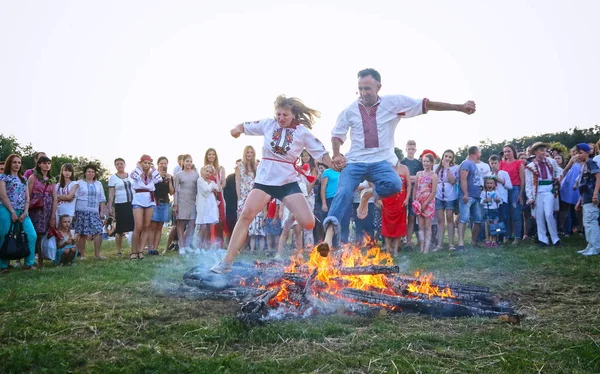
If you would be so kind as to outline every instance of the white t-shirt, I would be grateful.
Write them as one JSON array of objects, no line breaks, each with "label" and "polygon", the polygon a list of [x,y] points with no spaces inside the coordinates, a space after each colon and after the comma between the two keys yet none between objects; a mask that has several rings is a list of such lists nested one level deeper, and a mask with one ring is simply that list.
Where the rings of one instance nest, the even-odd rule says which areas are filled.
[{"label": "white t-shirt", "polygon": [[[485,209],[496,210],[499,208],[500,203],[494,200],[496,197],[500,197],[497,192],[498,191],[482,191],[480,196],[481,198],[481,203],[484,209],[484,215],[485,213]],[[484,200],[488,197],[492,199],[490,202],[484,202]]]},{"label": "white t-shirt", "polygon": [[503,170],[499,170],[497,174],[497,176],[501,178],[505,181],[505,185],[502,185],[502,184],[498,182],[497,184],[496,191],[497,192],[499,197],[501,198],[503,203],[508,203],[508,190],[512,190],[513,186],[509,176],[508,172],[507,172]]},{"label": "white t-shirt", "polygon": [[477,163],[475,163],[475,164],[478,170],[481,183],[481,186],[484,186],[484,176],[489,175],[491,171],[491,170],[490,166],[486,163],[481,161]]},{"label": "white t-shirt", "polygon": [[400,95],[380,96],[378,103],[368,109],[362,104],[360,99],[353,103],[339,115],[336,124],[331,133],[332,138],[337,138],[342,142],[346,142],[348,130],[350,130],[351,148],[345,156],[348,163],[360,162],[371,163],[387,161],[395,166],[398,160],[394,152],[394,132],[401,118],[409,118],[426,113],[426,107],[427,99],[415,99]]},{"label": "white t-shirt", "polygon": [[118,204],[130,202],[133,200],[133,193],[132,186],[133,182],[128,173],[125,178],[120,178],[117,174],[113,174],[109,179],[108,184],[108,188],[115,188],[115,194],[114,203]]},{"label": "white t-shirt", "polygon": [[310,130],[302,125],[299,125],[294,128],[283,128],[279,126],[278,122],[273,119],[264,119],[259,121],[243,123],[244,131],[245,135],[264,135],[264,141],[262,150],[263,156],[256,173],[255,183],[272,186],[280,186],[298,181],[297,171],[294,167],[304,147],[312,155],[314,159],[320,161],[328,152],[320,141],[316,139]]},{"label": "white t-shirt", "polygon": [[[445,169],[438,172],[438,168],[444,167],[438,164],[439,165],[435,165],[433,169],[438,176],[439,177],[436,194],[436,199],[448,202],[458,199],[458,191],[457,186],[460,182],[459,174],[460,170],[459,171],[460,166],[456,165],[450,166],[448,172]],[[452,173],[455,179],[454,185],[449,182],[448,173]]]},{"label": "white t-shirt", "polygon": [[[76,202],[76,198],[74,195],[74,199],[70,202],[66,201],[59,201],[57,207],[57,216],[65,215],[69,215],[71,217],[73,217],[75,213]],[[72,181],[62,189],[57,182],[56,187],[57,195],[67,195],[72,192],[73,187],[78,184],[76,181]]]}]

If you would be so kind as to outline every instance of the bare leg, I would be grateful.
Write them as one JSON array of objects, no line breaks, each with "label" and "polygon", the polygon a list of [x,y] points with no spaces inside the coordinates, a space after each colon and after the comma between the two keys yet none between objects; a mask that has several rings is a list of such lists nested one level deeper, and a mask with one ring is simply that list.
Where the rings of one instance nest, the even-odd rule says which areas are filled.
[{"label": "bare leg", "polygon": [[254,235],[250,236],[250,252],[253,253],[255,252],[255,246],[256,242],[255,238],[256,239]]},{"label": "bare leg", "polygon": [[36,241],[36,245],[35,246],[38,257],[38,265],[41,269],[43,266],[43,257],[41,247],[41,242],[44,235],[45,234],[38,234]]},{"label": "bare leg", "polygon": [[420,253],[425,253],[429,252],[427,247],[427,252],[424,250],[426,250],[425,243],[425,219],[423,216],[419,215],[420,216],[417,216],[419,227],[418,237],[420,246]]},{"label": "bare leg", "polygon": [[166,247],[169,248],[173,242],[175,237],[177,233],[177,222],[179,221],[175,221],[175,225],[172,226],[169,233],[167,240]]},{"label": "bare leg", "polygon": [[239,252],[247,236],[249,227],[252,221],[270,200],[272,197],[263,191],[256,189],[252,189],[247,198],[242,212],[233,231],[228,247],[226,256],[224,257],[223,262],[231,264]]},{"label": "bare leg", "polygon": [[458,245],[460,246],[464,246],[464,238],[465,234],[466,224],[464,223],[459,222],[458,227]]},{"label": "bare leg", "polygon": [[327,228],[325,232],[325,237],[323,242],[318,245],[316,247],[321,256],[326,257],[333,246],[332,244],[334,235],[335,233],[334,227],[331,223]]},{"label": "bare leg", "polygon": [[143,230],[144,224],[144,208],[137,208],[133,210],[134,222],[134,229],[132,235],[132,248],[131,250],[132,254],[136,254],[143,250],[144,247],[140,248],[141,243],[141,235]]},{"label": "bare leg", "polygon": [[362,190],[360,196],[360,201],[359,205],[357,209],[357,217],[360,219],[365,219],[368,215],[368,203],[370,198],[373,197],[374,193],[373,192],[373,188],[369,188]]},{"label": "bare leg", "polygon": [[429,249],[432,237],[432,220],[428,218],[425,218],[424,223],[425,223],[424,238],[425,245],[424,246],[425,250],[424,253],[429,253]]},{"label": "bare leg", "polygon": [[118,233],[114,235],[116,236],[115,237],[116,251],[117,255],[121,254],[122,250],[122,243],[124,234],[122,233]]},{"label": "bare leg", "polygon": [[102,234],[98,234],[96,235],[95,235],[93,240],[94,244],[94,249],[95,257],[99,257],[102,255],[100,254],[102,239]]},{"label": "bare leg", "polygon": [[453,212],[452,210],[446,210],[446,220],[448,228],[448,233],[449,243],[451,247],[454,247],[455,241],[454,235],[455,231],[455,225],[454,221]]},{"label": "bare leg", "polygon": [[[438,230],[437,234],[438,238],[438,244],[436,248],[433,250],[436,251],[441,250],[443,247],[443,242],[445,231],[445,211],[443,210],[436,210],[436,212],[438,220]],[[449,220],[448,226],[449,225],[448,229],[450,230],[450,226],[451,224]]]},{"label": "bare leg", "polygon": [[472,240],[473,244],[475,244],[477,243],[477,239],[479,235],[481,223],[475,223],[473,224],[472,233]]},{"label": "bare leg", "polygon": [[300,225],[298,224],[297,224],[293,226],[293,230],[295,235],[296,243],[296,250],[300,250],[303,248],[302,229]]},{"label": "bare leg", "polygon": [[81,258],[84,259],[86,258],[85,252],[86,242],[86,235],[80,234],[79,235],[77,239],[77,245],[80,255]]},{"label": "bare leg", "polygon": [[142,231],[140,235],[140,252],[144,252],[143,251],[148,240],[149,232],[150,230],[151,220],[154,210],[153,206],[148,208],[135,209],[142,211]]},{"label": "bare leg", "polygon": [[398,252],[400,243],[401,242],[401,238],[396,238],[392,240],[393,252],[393,256],[398,256]]},{"label": "bare leg", "polygon": [[392,244],[394,240],[393,238],[385,237],[384,239],[386,248],[389,253],[391,253],[393,250],[392,246],[394,245]]}]

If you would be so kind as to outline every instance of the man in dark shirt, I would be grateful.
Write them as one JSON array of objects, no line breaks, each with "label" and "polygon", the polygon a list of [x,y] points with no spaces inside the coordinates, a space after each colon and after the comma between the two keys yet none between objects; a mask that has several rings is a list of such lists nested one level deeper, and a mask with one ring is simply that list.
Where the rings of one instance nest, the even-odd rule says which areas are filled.
[{"label": "man in dark shirt", "polygon": [[237,195],[236,186],[235,173],[229,174],[226,179],[226,184],[223,193],[224,198],[225,202],[226,212],[226,225],[232,233],[237,220]]},{"label": "man in dark shirt", "polygon": [[[406,142],[406,150],[407,156],[400,162],[407,167],[409,171],[411,184],[414,191],[416,180],[416,173],[423,170],[422,162],[417,159],[414,156],[417,150],[416,147],[416,143],[413,139]],[[415,226],[416,216],[412,207],[412,194],[409,198],[408,209],[407,238],[407,249],[413,245],[412,240],[413,232],[418,231],[418,227]]]},{"label": "man in dark shirt", "polygon": [[600,252],[600,228],[598,223],[599,211],[598,205],[599,203],[598,196],[600,188],[600,169],[596,162],[590,158],[591,149],[589,145],[585,143],[581,143],[576,146],[579,156],[579,160],[584,162],[581,173],[581,177],[579,186],[580,192],[580,199],[576,206],[576,210],[583,209],[583,222],[585,230],[585,235],[587,243],[587,248],[578,252],[585,256],[598,255]]}]

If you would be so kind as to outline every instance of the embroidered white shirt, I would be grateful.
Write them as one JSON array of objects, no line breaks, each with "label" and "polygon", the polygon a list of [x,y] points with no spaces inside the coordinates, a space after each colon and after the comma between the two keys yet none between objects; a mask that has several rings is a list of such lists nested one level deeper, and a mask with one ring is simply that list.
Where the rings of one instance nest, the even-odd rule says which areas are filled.
[{"label": "embroidered white shirt", "polygon": [[398,162],[394,150],[394,133],[400,118],[408,118],[427,113],[426,104],[429,99],[415,99],[400,95],[380,97],[377,104],[370,108],[365,107],[359,99],[342,112],[338,117],[337,122],[331,133],[333,138],[338,138],[342,143],[346,141],[348,130],[350,130],[351,147],[349,152],[345,155],[347,162],[354,162],[373,163],[383,161],[387,161],[394,165]]},{"label": "embroidered white shirt", "polygon": [[[155,201],[152,201],[151,195],[155,190],[155,183],[162,183],[162,178],[157,170],[153,170],[151,178],[144,176],[143,170],[138,166],[131,172],[130,177],[132,181],[133,199],[132,204],[144,207],[156,206]],[[136,192],[136,190],[140,190],[140,192]]]},{"label": "embroidered white shirt", "polygon": [[[298,176],[297,172],[292,164],[296,163],[304,147],[312,155],[314,159],[320,161],[328,152],[320,141],[314,137],[310,130],[302,125],[299,125],[294,128],[283,128],[279,126],[278,122],[273,119],[264,119],[259,121],[243,123],[245,135],[264,135],[264,140],[262,152],[263,157],[258,167],[255,183],[272,186],[279,186],[298,181]],[[279,161],[269,160],[274,159]]]}]

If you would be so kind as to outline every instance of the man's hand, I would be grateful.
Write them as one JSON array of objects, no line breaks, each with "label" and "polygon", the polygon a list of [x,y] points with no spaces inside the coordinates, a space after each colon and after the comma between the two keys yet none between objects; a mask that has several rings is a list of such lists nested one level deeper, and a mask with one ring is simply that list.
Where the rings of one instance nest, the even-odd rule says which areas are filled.
[{"label": "man's hand", "polygon": [[596,206],[597,206],[599,201],[598,200],[598,196],[596,195],[595,194],[592,198],[592,203]]},{"label": "man's hand", "polygon": [[474,101],[467,101],[467,102],[461,105],[460,111],[469,115],[475,113],[476,109],[476,105]]},{"label": "man's hand", "polygon": [[346,167],[346,160],[344,156],[340,154],[336,155],[335,155],[332,160],[334,168],[336,171],[340,171],[344,168]]},{"label": "man's hand", "polygon": [[579,200],[575,206],[575,210],[577,211],[581,210],[581,200]]},{"label": "man's hand", "polygon": [[232,137],[237,138],[243,133],[242,129],[241,131],[237,126],[230,131]]},{"label": "man's hand", "polygon": [[463,203],[467,204],[469,199],[469,196],[466,194],[464,194],[462,198],[463,202]]},{"label": "man's hand", "polygon": [[326,203],[323,203],[322,206],[322,211],[327,213],[328,211],[328,207]]}]

